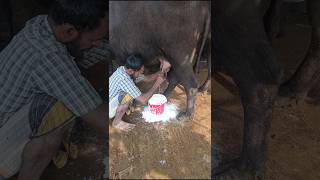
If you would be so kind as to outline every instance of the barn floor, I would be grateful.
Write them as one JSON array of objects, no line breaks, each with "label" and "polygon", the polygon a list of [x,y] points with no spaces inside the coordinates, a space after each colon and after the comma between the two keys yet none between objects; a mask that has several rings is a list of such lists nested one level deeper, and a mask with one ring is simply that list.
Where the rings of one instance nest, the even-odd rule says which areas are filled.
[{"label": "barn floor", "polygon": [[[320,107],[307,101],[303,104],[286,107],[275,107],[274,109],[270,135],[269,136],[269,146],[266,176],[268,180],[301,180],[299,179],[309,180],[320,179],[320,123],[319,119],[320,115]],[[213,137],[216,137],[218,153],[223,159],[232,159],[239,156],[241,149],[243,121],[243,110],[241,106],[239,97],[230,93],[219,83],[213,81],[213,104],[214,108],[213,113]],[[281,64],[284,67],[286,78],[290,76],[294,71],[296,67],[303,58],[308,47],[310,32],[310,26],[307,25],[306,16],[302,9],[303,4],[297,4],[299,8],[288,6],[289,10],[288,22],[285,26],[285,36],[274,41],[274,46]]]},{"label": "barn floor", "polygon": [[[210,178],[211,156],[211,92],[196,96],[195,113],[195,118],[191,121],[177,122],[173,121],[166,124],[152,123],[145,123],[142,119],[139,111],[133,113],[125,118],[128,122],[133,122],[137,124],[134,130],[128,133],[124,133],[109,126],[109,160],[110,178],[133,179],[178,179],[182,178],[197,179],[206,179]],[[186,97],[184,91],[177,85],[172,96],[171,101],[177,105],[180,109],[184,109],[186,105]],[[148,89],[145,84],[141,86]]]}]

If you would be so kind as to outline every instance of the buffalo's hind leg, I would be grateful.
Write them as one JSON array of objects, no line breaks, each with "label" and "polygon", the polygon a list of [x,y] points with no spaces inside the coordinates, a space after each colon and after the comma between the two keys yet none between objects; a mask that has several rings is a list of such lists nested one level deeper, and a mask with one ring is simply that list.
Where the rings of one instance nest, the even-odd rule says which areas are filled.
[{"label": "buffalo's hind leg", "polygon": [[193,87],[184,86],[185,91],[187,96],[187,105],[186,112],[184,112],[180,114],[179,114],[178,118],[181,120],[192,118],[193,118],[194,112],[195,98],[198,91],[198,89]]},{"label": "buffalo's hind leg", "polygon": [[208,62],[208,70],[207,77],[204,83],[200,86],[199,91],[200,92],[204,92],[208,90],[209,90],[211,83],[211,78],[212,74],[211,72],[212,68],[211,64],[212,66],[211,61],[211,45],[209,45],[210,51],[209,49]]},{"label": "buffalo's hind leg", "polygon": [[[279,92],[280,97],[286,97],[280,99],[292,99],[296,100],[296,103],[303,102],[304,98],[308,95],[309,90],[320,80],[320,1],[316,0],[308,0],[307,5],[308,13],[311,25],[312,25],[311,40],[308,51],[304,59],[294,74],[288,81],[281,85]],[[283,105],[282,103],[288,103],[282,100],[281,105]]]}]

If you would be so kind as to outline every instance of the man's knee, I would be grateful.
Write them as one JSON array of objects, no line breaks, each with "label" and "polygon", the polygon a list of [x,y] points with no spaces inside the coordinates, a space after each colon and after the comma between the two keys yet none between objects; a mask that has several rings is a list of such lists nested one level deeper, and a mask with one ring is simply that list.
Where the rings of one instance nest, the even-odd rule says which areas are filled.
[{"label": "man's knee", "polygon": [[123,104],[119,105],[117,109],[117,113],[119,113],[126,112],[127,108],[128,110],[129,104],[128,102],[127,104]]},{"label": "man's knee", "polygon": [[134,100],[133,97],[128,94],[123,92],[124,93],[120,93],[119,97],[118,101],[119,99],[119,103],[120,105],[124,105],[128,104],[128,105],[132,104],[133,100]]},{"label": "man's knee", "polygon": [[119,105],[117,109],[117,113],[121,113],[126,111],[129,107],[130,106],[131,106],[134,100],[133,97],[126,93],[122,92],[123,93],[120,93],[119,97],[118,101],[119,99]]}]

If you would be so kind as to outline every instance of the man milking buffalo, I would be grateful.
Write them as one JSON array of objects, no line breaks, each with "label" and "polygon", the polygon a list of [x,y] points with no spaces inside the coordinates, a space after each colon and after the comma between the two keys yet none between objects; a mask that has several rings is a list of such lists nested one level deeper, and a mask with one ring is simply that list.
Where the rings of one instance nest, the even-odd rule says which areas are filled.
[{"label": "man milking buffalo", "polygon": [[83,50],[87,50],[100,44],[102,38],[106,36],[108,29],[107,10],[109,2],[102,0],[56,0],[52,5],[49,15],[39,15],[28,21],[25,26],[0,53],[0,155],[0,177],[9,177],[20,171],[18,180],[39,179],[41,175],[52,159],[58,164],[66,158],[56,157],[62,153],[57,153],[62,141],[70,133],[75,117],[79,117],[93,127],[100,133],[107,133],[107,126],[106,107],[97,92],[81,74],[73,59],[80,56]]},{"label": "man milking buffalo", "polygon": [[[160,64],[160,70],[154,74],[148,75],[143,75],[144,71],[144,61],[143,57],[137,54],[134,54],[127,57],[124,66],[120,66],[111,76],[109,79],[109,116],[111,119],[115,115],[112,125],[114,127],[124,131],[129,131],[135,127],[135,124],[128,123],[122,120],[122,118],[125,113],[134,100],[144,105],[146,104],[151,97],[165,80],[165,75],[170,69],[171,65],[166,61],[162,58],[159,58]],[[152,87],[146,93],[142,94],[138,87],[137,87],[135,83],[142,82],[151,83],[155,81]]]}]

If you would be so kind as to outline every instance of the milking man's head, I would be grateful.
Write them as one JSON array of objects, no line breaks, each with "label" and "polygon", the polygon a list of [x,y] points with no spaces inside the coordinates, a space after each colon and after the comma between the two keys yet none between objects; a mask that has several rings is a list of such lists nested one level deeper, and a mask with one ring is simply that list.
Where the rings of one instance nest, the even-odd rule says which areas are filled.
[{"label": "milking man's head", "polygon": [[126,60],[125,65],[126,70],[129,75],[134,77],[135,78],[139,76],[141,74],[143,74],[144,70],[144,60],[142,56],[138,54],[133,54],[129,56],[128,56]]},{"label": "milking man's head", "polygon": [[53,30],[57,40],[67,45],[70,51],[78,51],[88,49],[100,45],[102,38],[106,36],[108,32],[108,18],[107,20],[108,1],[102,0],[54,0],[51,6],[49,17],[49,22]]}]

